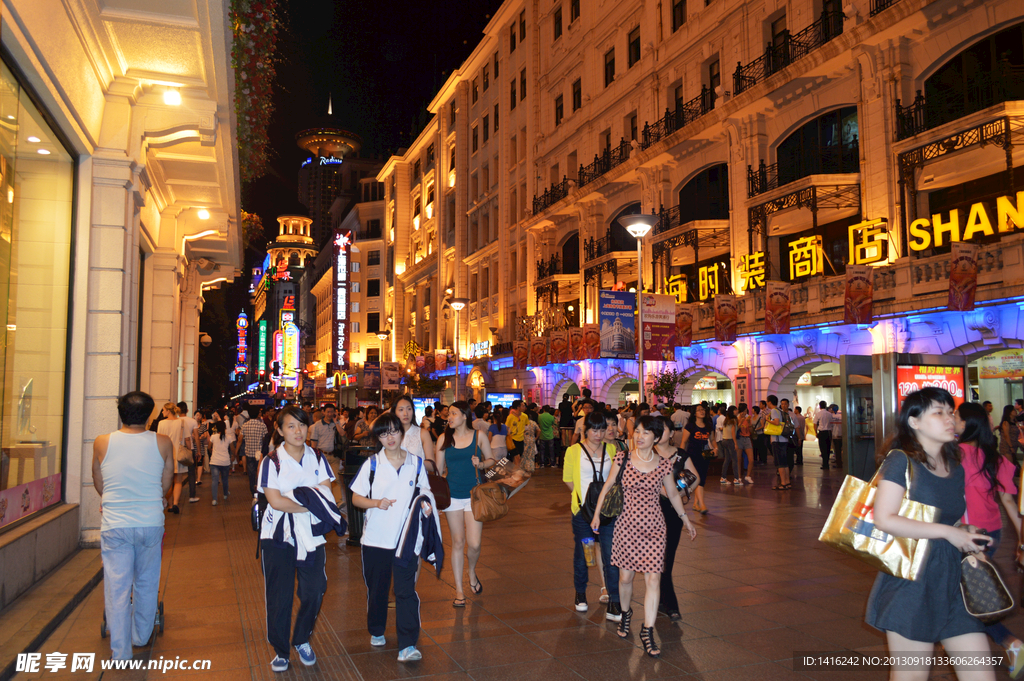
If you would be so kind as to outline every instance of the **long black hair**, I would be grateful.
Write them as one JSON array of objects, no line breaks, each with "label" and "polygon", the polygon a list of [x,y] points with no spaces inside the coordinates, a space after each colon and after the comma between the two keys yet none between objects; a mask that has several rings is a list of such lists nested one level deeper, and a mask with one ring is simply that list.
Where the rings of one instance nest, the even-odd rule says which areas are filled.
[{"label": "long black hair", "polygon": [[[470,418],[471,409],[466,401],[460,400],[449,405],[449,413],[452,408],[456,409],[466,418],[466,427],[471,429]],[[444,430],[442,448],[446,449],[454,446],[454,430],[451,426],[446,425]]]},{"label": "long black hair", "polygon": [[397,414],[397,407],[400,402],[404,401],[408,402],[413,411],[413,415],[409,426],[416,426],[415,405],[411,397],[408,395],[402,394],[393,401],[389,411],[392,414]]},{"label": "long black hair", "polygon": [[289,405],[280,410],[277,415],[275,423],[276,426],[273,435],[273,445],[275,448],[285,441],[279,430],[283,428],[285,419],[289,416],[293,417],[302,424],[306,425],[307,427],[311,425],[311,416],[306,411],[295,405]]},{"label": "long black hair", "polygon": [[1015,410],[1013,405],[1006,405],[1003,410],[1000,425],[1001,428],[1002,423],[1008,422],[1012,424],[1015,422]]},{"label": "long black hair", "polygon": [[991,494],[995,497],[1002,488],[1002,484],[998,479],[998,472],[1003,456],[999,453],[997,441],[990,427],[988,416],[983,407],[975,403],[964,402],[957,410],[959,417],[964,423],[964,430],[960,437],[960,444],[972,444],[978,447],[983,456],[982,472],[989,481]]},{"label": "long black hair", "polygon": [[[897,418],[895,432],[876,454],[876,464],[880,465],[890,451],[894,449],[900,449],[910,458],[932,469],[925,452],[919,442],[915,431],[909,424],[909,418],[919,418],[934,405],[943,405],[953,409],[955,405],[953,398],[949,392],[941,388],[933,387],[926,387],[918,391],[912,393],[905,398]],[[947,467],[960,462],[960,449],[955,440],[942,445],[941,454]]]},{"label": "long black hair", "polygon": [[226,432],[226,428],[223,420],[221,421],[215,421],[211,423],[211,429],[215,434],[219,434],[221,441],[224,441]]}]

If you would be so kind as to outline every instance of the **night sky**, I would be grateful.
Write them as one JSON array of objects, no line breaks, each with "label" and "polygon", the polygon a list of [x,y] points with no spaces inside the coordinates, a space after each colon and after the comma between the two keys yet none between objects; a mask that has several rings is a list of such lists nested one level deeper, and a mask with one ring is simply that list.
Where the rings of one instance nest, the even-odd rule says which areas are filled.
[{"label": "night sky", "polygon": [[[325,123],[329,95],[333,103],[333,125],[358,134],[363,140],[362,156],[380,155],[384,158],[410,143],[428,122],[427,105],[451,73],[461,65],[482,37],[482,31],[500,4],[500,0],[353,1],[303,0],[279,0],[283,29],[278,36],[274,118],[268,131],[271,144],[270,165],[265,176],[243,188],[242,209],[260,215],[269,240],[276,234],[276,216],[298,210],[297,173],[307,154],[296,146],[295,135],[300,130]],[[222,338],[225,345],[233,345],[231,324],[241,308],[248,305],[248,282],[244,275],[221,293],[210,292],[202,328],[215,339],[214,347],[201,353],[200,404],[207,404],[226,389],[231,355],[217,347]],[[246,252],[245,272],[263,257],[265,244],[256,242]]]}]

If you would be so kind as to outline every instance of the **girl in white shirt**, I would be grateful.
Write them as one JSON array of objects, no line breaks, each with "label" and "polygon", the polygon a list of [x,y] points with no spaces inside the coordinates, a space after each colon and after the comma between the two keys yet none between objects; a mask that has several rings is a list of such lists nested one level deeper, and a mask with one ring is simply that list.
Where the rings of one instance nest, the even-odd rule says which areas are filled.
[{"label": "girl in white shirt", "polygon": [[411,398],[407,395],[402,395],[393,402],[390,411],[401,420],[403,437],[401,443],[401,447],[413,455],[432,461],[434,443],[429,434],[428,430],[417,425],[415,421],[415,409]]}]

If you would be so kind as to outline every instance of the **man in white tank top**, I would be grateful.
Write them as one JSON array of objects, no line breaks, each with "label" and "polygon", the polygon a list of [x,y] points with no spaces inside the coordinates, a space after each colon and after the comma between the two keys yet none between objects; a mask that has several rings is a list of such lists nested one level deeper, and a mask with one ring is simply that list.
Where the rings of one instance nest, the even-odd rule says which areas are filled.
[{"label": "man in white tank top", "polygon": [[157,607],[164,519],[164,495],[170,490],[175,464],[171,440],[167,436],[148,431],[146,427],[155,405],[148,394],[136,390],[118,399],[118,411],[122,426],[118,431],[100,436],[94,441],[92,469],[93,484],[101,499],[101,551],[104,573],[105,614],[110,635],[112,659],[132,660],[132,646],[144,646],[153,632]]}]

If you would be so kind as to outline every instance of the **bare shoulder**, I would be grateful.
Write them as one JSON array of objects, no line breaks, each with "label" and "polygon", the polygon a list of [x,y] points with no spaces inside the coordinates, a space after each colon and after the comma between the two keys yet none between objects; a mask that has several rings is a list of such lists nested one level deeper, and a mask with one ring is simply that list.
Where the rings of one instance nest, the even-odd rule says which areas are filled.
[{"label": "bare shoulder", "polygon": [[94,441],[93,450],[95,455],[99,455],[101,457],[105,455],[109,442],[109,433],[98,436]]}]

